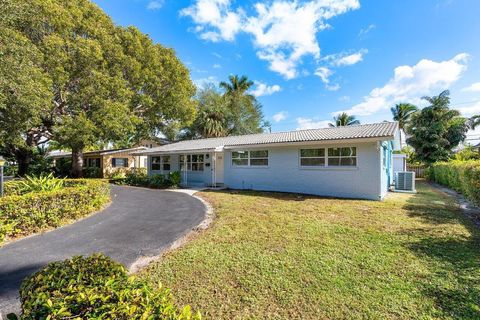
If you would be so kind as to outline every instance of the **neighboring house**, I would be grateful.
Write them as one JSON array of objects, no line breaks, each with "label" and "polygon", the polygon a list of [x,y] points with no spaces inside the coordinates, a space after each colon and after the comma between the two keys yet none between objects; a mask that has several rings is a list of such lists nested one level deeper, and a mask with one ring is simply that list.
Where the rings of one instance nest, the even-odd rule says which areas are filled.
[{"label": "neighboring house", "polygon": [[[142,151],[148,149],[145,147],[135,147],[137,148],[102,150],[84,152],[84,168],[92,170],[98,168],[100,177],[107,177],[117,171],[134,168],[145,168],[147,161],[146,156],[134,155],[131,153]],[[71,159],[71,153],[63,152],[52,152],[49,156],[53,158],[55,161],[59,159]]]},{"label": "neighboring house", "polygon": [[478,151],[479,153],[480,151],[480,143],[476,144],[478,145],[473,146],[473,149]]},{"label": "neighboring house", "polygon": [[155,138],[148,139],[144,139],[139,141],[134,147],[141,147],[152,148],[161,146],[169,143],[169,141],[165,139],[154,137]]},{"label": "neighboring house", "polygon": [[380,200],[385,196],[393,180],[392,157],[392,150],[399,148],[398,124],[393,122],[342,127],[247,135],[182,141],[134,153],[134,154],[148,156],[148,174],[167,174],[173,171],[181,171],[183,185],[198,186],[223,185],[235,189],[249,189],[271,191],[293,192],[329,196]]}]

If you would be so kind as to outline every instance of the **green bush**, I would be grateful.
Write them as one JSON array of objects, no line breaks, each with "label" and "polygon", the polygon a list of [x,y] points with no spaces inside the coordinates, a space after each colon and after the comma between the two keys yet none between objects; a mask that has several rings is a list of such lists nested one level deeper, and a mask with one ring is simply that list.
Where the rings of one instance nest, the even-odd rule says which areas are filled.
[{"label": "green bush", "polygon": [[85,178],[100,178],[102,173],[100,168],[98,167],[87,167],[83,168],[83,174]]},{"label": "green bush", "polygon": [[148,178],[146,168],[136,168],[136,169],[126,174],[126,176],[124,182],[129,185],[138,186],[143,186],[148,185]]},{"label": "green bush", "polygon": [[170,182],[172,187],[178,187],[180,185],[181,181],[181,175],[179,171],[173,171],[175,172],[170,172],[169,177]]},{"label": "green bush", "polygon": [[37,176],[31,176],[27,175],[23,180],[20,180],[22,190],[22,194],[33,192],[50,191],[54,191],[58,190],[62,188],[64,183],[64,179],[55,178],[53,173],[46,174],[42,173]]},{"label": "green bush", "polygon": [[141,186],[155,188],[162,188],[179,187],[181,180],[181,175],[179,171],[170,172],[168,175],[160,174],[154,174],[150,176],[147,175],[146,169],[139,171],[133,171],[127,174],[125,179],[115,181],[115,183],[120,184],[124,184],[136,186]]},{"label": "green bush", "polygon": [[452,161],[435,163],[428,169],[427,174],[428,179],[449,187],[457,191],[473,202],[477,205],[480,205],[480,160],[472,160],[466,161],[454,160]]},{"label": "green bush", "polygon": [[[65,180],[64,187],[58,190],[49,191],[33,192],[25,194],[6,196],[0,199],[0,243],[6,237],[13,237],[27,235],[54,227],[57,227],[72,219],[77,219],[98,210],[110,200],[109,185],[107,181],[102,180],[81,179],[77,180]],[[11,193],[16,187],[8,187]],[[13,185],[17,186],[19,182],[15,181]]]},{"label": "green bush", "polygon": [[20,289],[20,293],[22,312],[21,319],[174,319],[200,319],[200,313],[192,315],[189,305],[180,310],[174,305],[172,296],[169,289],[153,288],[145,282],[134,277],[128,276],[124,267],[101,254],[97,254],[84,258],[79,256],[63,261],[51,263],[40,271],[24,280]]}]

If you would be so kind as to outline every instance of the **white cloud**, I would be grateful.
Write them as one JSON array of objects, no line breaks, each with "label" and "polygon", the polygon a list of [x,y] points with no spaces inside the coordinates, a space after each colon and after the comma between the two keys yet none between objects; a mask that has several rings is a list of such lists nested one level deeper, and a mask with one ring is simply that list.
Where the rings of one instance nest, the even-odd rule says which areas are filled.
[{"label": "white cloud", "polygon": [[370,24],[370,25],[366,27],[361,29],[358,35],[359,38],[365,38],[370,32],[376,28],[377,27],[373,24]]},{"label": "white cloud", "polygon": [[231,9],[231,0],[197,0],[194,4],[182,10],[181,15],[191,17],[197,26],[195,29],[203,40],[218,41],[222,40],[233,41],[236,34],[242,31],[253,35],[253,40],[257,50],[257,54],[260,59],[268,61],[270,69],[280,74],[287,79],[295,78],[298,74],[297,68],[305,56],[312,56],[318,60],[320,56],[320,47],[316,38],[316,33],[329,27],[327,20],[351,10],[359,9],[360,5],[358,0],[314,0],[302,2],[298,1],[275,0],[267,5],[259,2],[254,5],[255,15],[248,16],[243,9]]},{"label": "white cloud", "polygon": [[350,101],[350,97],[348,96],[341,96],[341,97],[337,99],[341,102],[348,102]]},{"label": "white cloud", "polygon": [[147,9],[152,10],[156,10],[161,9],[164,4],[164,0],[151,0],[147,5]]},{"label": "white cloud", "polygon": [[330,121],[328,120],[317,120],[309,118],[304,118],[300,117],[296,119],[297,121],[297,126],[296,130],[314,129],[319,128],[325,128],[329,126]]},{"label": "white cloud", "polygon": [[197,0],[194,4],[180,11],[180,16],[190,16],[197,25],[195,29],[196,32],[200,33],[200,37],[205,40],[209,40],[214,42],[222,40],[232,41],[237,33],[240,31],[242,16],[243,14],[241,10],[233,11],[230,10],[230,0]]},{"label": "white cloud", "polygon": [[476,102],[476,103],[470,106],[460,107],[453,107],[456,109],[460,111],[463,116],[471,116],[475,115],[480,114],[480,102]]},{"label": "white cloud", "polygon": [[219,64],[215,64],[214,63],[213,68],[217,69],[221,68],[221,65]]},{"label": "white cloud", "polygon": [[480,92],[480,82],[475,82],[477,83],[474,83],[467,87],[462,89],[462,91],[467,92]]},{"label": "white cloud", "polygon": [[321,79],[324,84],[326,89],[330,91],[336,91],[340,89],[340,85],[338,84],[331,84],[330,79],[334,72],[330,69],[326,67],[320,67],[316,69],[315,74],[316,75]]},{"label": "white cloud", "polygon": [[281,87],[278,85],[274,85],[270,86],[264,83],[257,81],[255,81],[256,87],[255,89],[251,91],[251,94],[257,97],[264,96],[272,95],[273,93],[281,91]]},{"label": "white cloud", "polygon": [[287,117],[287,112],[285,111],[281,111],[273,115],[273,117],[272,117],[275,122],[279,122],[285,120]]},{"label": "white cloud", "polygon": [[214,76],[207,76],[209,77],[197,79],[193,80],[193,82],[197,88],[201,89],[211,84],[217,85],[219,82],[219,80]]},{"label": "white cloud", "polygon": [[405,65],[394,68],[394,76],[384,86],[373,89],[368,96],[364,97],[363,102],[353,106],[345,112],[359,116],[363,116],[370,115],[376,112],[390,108],[394,104],[400,102],[417,102],[419,97],[438,93],[433,91],[443,90],[448,88],[461,77],[467,67],[468,54],[461,53],[449,60],[438,62],[426,59],[420,60],[416,65],[412,66]]},{"label": "white cloud", "polygon": [[216,52],[212,52],[212,56],[213,55],[218,58],[221,59],[222,59],[222,55],[220,55],[220,54]]},{"label": "white cloud", "polygon": [[364,49],[362,49],[357,52],[353,53],[344,52],[336,54],[329,55],[322,58],[322,61],[325,61],[331,65],[337,67],[348,66],[356,64],[362,61],[363,61],[363,57],[367,52],[368,54],[368,50]]}]

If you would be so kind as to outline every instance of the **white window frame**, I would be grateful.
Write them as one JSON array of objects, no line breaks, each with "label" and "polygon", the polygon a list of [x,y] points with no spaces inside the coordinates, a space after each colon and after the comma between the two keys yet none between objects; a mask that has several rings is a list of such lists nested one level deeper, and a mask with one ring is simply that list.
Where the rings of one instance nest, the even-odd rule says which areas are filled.
[{"label": "white window frame", "polygon": [[[299,165],[301,168],[310,169],[323,168],[327,167],[327,152],[326,148],[320,147],[310,147],[308,148],[303,148],[299,149]],[[320,149],[324,151],[324,155],[323,157],[319,156],[310,156],[306,157],[301,155],[302,150],[320,150]],[[324,160],[324,164],[322,165],[302,165],[302,159],[319,159],[321,158],[325,159]]]},{"label": "white window frame", "polygon": [[[150,170],[153,171],[161,171],[162,168],[161,163],[161,156],[151,156],[150,161]],[[159,169],[153,169],[153,165],[155,164],[156,165],[158,164],[159,168],[158,166]],[[158,162],[156,160],[154,163],[154,158],[158,158]]]},{"label": "white window frame", "polygon": [[[357,147],[351,146],[341,146],[337,147],[327,147],[326,150],[327,163],[327,167],[336,168],[355,168],[358,166]],[[330,149],[341,149],[343,148],[347,148],[354,149],[355,151],[355,155],[353,156],[341,156],[343,155],[335,156],[329,156],[328,151]],[[355,165],[341,165],[342,158],[354,158],[355,160]],[[333,158],[338,159],[339,159],[339,164],[337,165],[331,165],[329,160]]]},{"label": "white window frame", "polygon": [[[257,150],[232,150],[231,155],[231,160],[230,165],[234,168],[267,168],[269,165],[269,161],[270,163],[269,157],[270,153],[268,149],[259,149]],[[252,159],[254,160],[258,160],[262,159],[267,161],[267,165],[252,165],[251,161]],[[259,152],[259,151],[267,153],[266,157],[253,157],[251,156],[251,152]],[[234,160],[247,160],[247,164],[245,165],[238,165],[234,163]],[[234,157],[234,153],[240,153],[238,154],[246,153],[248,157],[244,158],[238,157]]]},{"label": "white window frame", "polygon": [[[180,166],[180,170],[183,171],[185,170],[182,167],[184,157],[186,157],[186,171],[193,172],[203,172],[205,169],[205,154],[186,154],[184,155],[180,155],[179,160]],[[192,164],[197,164],[197,167],[200,167],[201,164],[202,169],[192,170],[193,167]],[[197,156],[197,161],[193,162],[193,156]],[[200,156],[202,157],[202,161],[198,160]]]},{"label": "white window frame", "polygon": [[[160,165],[161,171],[171,171],[171,156],[169,155],[165,155],[160,157]],[[169,164],[169,169],[165,169],[165,165]],[[168,161],[165,160],[168,159]]]},{"label": "white window frame", "polygon": [[[358,161],[357,146],[327,146],[325,147],[312,147],[300,148],[298,151],[298,164],[300,169],[311,169],[315,170],[330,169],[354,169],[358,168]],[[301,150],[307,150],[309,149],[324,149],[324,154],[325,164],[323,165],[310,166],[302,165],[301,162],[302,159],[313,158],[322,158],[320,157],[301,157]],[[330,149],[340,149],[343,148],[355,148],[355,156],[329,156],[327,151]],[[355,158],[355,165],[330,165],[330,159],[332,158],[339,159],[340,164],[342,158]]]}]

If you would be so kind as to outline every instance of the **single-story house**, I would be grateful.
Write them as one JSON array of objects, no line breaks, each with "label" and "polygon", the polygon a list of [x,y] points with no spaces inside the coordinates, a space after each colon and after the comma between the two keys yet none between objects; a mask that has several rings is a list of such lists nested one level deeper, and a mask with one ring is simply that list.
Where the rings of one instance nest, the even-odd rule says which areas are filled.
[{"label": "single-story house", "polygon": [[[83,167],[88,170],[93,170],[98,169],[98,177],[106,177],[120,170],[136,168],[145,168],[147,165],[147,156],[135,155],[131,153],[146,150],[148,149],[145,147],[136,147],[132,148],[101,150],[83,152],[84,160]],[[55,162],[61,159],[71,159],[71,152],[53,152],[48,155],[53,158]]]},{"label": "single-story house", "polygon": [[379,200],[385,196],[393,179],[392,151],[399,148],[399,131],[397,122],[384,122],[372,124],[283,132],[254,134],[182,141],[134,153],[148,157],[148,174],[167,174],[173,171],[181,171],[183,186],[223,186],[235,189],[246,189],[289,192],[328,196]]}]

